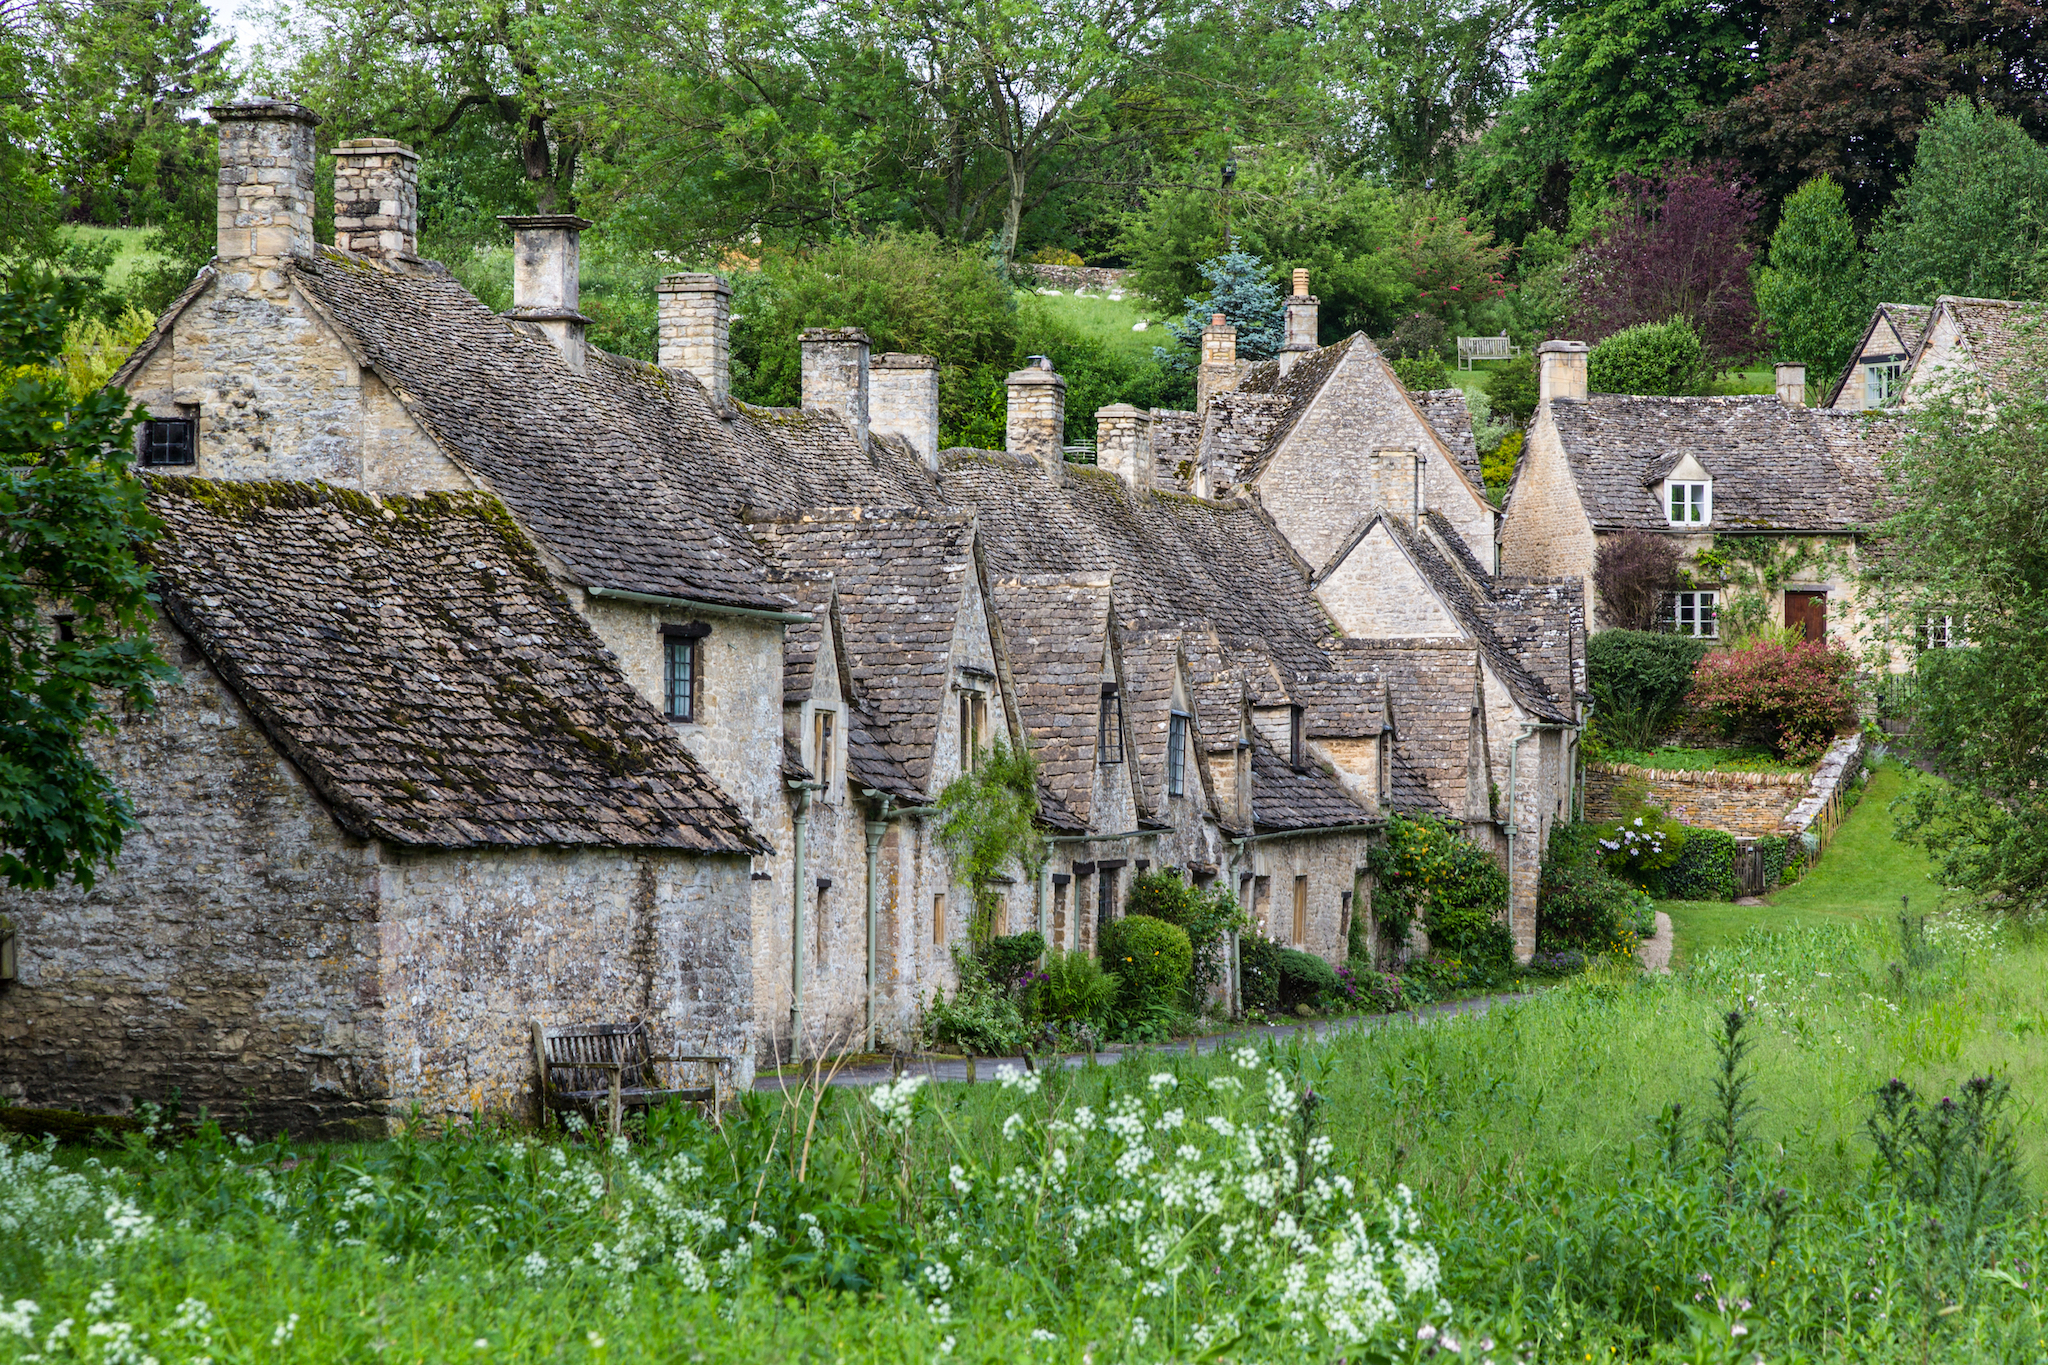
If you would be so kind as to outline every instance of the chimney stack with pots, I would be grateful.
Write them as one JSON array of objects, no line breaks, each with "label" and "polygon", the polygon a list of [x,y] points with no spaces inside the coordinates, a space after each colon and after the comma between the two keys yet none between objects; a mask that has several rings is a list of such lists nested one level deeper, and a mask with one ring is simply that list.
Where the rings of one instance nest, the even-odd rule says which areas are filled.
[{"label": "chimney stack with pots", "polygon": [[657,363],[663,368],[687,371],[700,381],[716,407],[726,408],[730,395],[730,284],[717,274],[692,272],[666,276],[657,288]]},{"label": "chimney stack with pots", "polygon": [[342,142],[335,147],[335,246],[374,258],[410,260],[417,258],[417,154],[392,138],[363,138]]},{"label": "chimney stack with pots", "polygon": [[1791,406],[1802,407],[1806,405],[1806,368],[1803,364],[1780,363],[1775,366],[1776,393],[1781,402]]},{"label": "chimney stack with pots", "polygon": [[314,247],[314,129],[321,120],[310,110],[292,101],[264,98],[212,107],[209,112],[219,125],[219,164],[217,188],[217,255],[220,286],[227,291],[282,299],[287,288],[283,270],[292,255],[309,255]]},{"label": "chimney stack with pots", "polygon": [[801,333],[801,382],[803,407],[830,413],[846,423],[858,443],[865,449],[870,425],[870,337],[860,328],[808,328]]},{"label": "chimney stack with pots", "polygon": [[1053,370],[1049,357],[1033,356],[1026,368],[1008,375],[1006,449],[1010,454],[1027,456],[1037,460],[1048,472],[1058,475],[1064,471],[1064,380]]},{"label": "chimney stack with pots", "polygon": [[586,332],[590,320],[580,312],[580,233],[592,223],[575,215],[499,216],[514,230],[514,305],[504,316],[536,327],[552,342],[574,373],[585,372]]},{"label": "chimney stack with pots", "polygon": [[1115,404],[1097,410],[1097,466],[1114,473],[1134,491],[1150,490],[1154,481],[1154,450],[1152,438],[1152,419],[1150,413],[1128,404]]},{"label": "chimney stack with pots", "polygon": [[1590,349],[1585,342],[1552,339],[1538,346],[1539,402],[1565,401],[1584,402],[1588,394],[1587,361]]},{"label": "chimney stack with pots", "polygon": [[1201,335],[1202,358],[1197,372],[1196,391],[1196,411],[1205,414],[1210,399],[1214,394],[1231,391],[1237,387],[1239,377],[1236,330],[1222,313],[1215,313]]},{"label": "chimney stack with pots", "polygon": [[1308,293],[1309,273],[1304,267],[1293,270],[1293,291],[1283,307],[1284,339],[1278,358],[1281,375],[1286,375],[1303,356],[1318,348],[1319,300]]},{"label": "chimney stack with pots", "polygon": [[929,470],[938,471],[939,376],[937,359],[929,356],[887,352],[873,360],[870,375],[871,422],[874,430],[895,434],[909,443]]}]

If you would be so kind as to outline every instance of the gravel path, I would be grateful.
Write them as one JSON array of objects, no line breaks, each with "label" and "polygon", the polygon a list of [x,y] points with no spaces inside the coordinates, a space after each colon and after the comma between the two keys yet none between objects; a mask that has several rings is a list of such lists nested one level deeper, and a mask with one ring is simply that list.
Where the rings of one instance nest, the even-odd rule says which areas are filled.
[{"label": "gravel path", "polygon": [[[1422,1020],[1483,1013],[1496,1003],[1525,999],[1527,994],[1505,994],[1452,1001],[1394,1015],[1355,1016],[1290,1025],[1249,1026],[1191,1040],[1158,1045],[1119,1045],[1096,1053],[1099,1064],[1113,1064],[1128,1055],[1204,1054],[1248,1043],[1306,1035],[1321,1039],[1349,1032],[1369,1032],[1392,1020]],[[924,1074],[937,1081],[965,1081],[969,1078],[966,1058],[917,1053],[903,1057],[903,1074]],[[890,1063],[845,1065],[831,1075],[830,1084],[837,1086],[870,1086],[891,1080],[897,1072]],[[976,1058],[975,1079],[982,1082],[994,1081],[999,1066],[1024,1067],[1023,1056]],[[764,1091],[794,1088],[800,1083],[797,1075],[758,1075],[753,1088]],[[1089,1057],[1084,1053],[1061,1056],[1058,1064],[1070,1068],[1088,1065]],[[1669,920],[1660,915],[1660,926],[1668,951]],[[1037,1066],[1051,1065],[1049,1058],[1037,1058]]]},{"label": "gravel path", "polygon": [[1674,939],[1674,925],[1667,913],[1660,911],[1656,913],[1656,932],[1654,936],[1639,943],[1637,950],[1638,956],[1646,970],[1655,973],[1669,973]]}]

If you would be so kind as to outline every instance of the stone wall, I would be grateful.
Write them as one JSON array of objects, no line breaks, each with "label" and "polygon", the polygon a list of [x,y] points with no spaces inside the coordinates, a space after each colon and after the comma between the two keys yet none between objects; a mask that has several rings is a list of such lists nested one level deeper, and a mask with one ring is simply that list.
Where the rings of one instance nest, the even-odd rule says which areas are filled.
[{"label": "stone wall", "polygon": [[1125,269],[1029,263],[1019,263],[1013,267],[1017,274],[1047,287],[1065,290],[1093,289],[1108,292],[1123,292],[1130,272]]},{"label": "stone wall", "polygon": [[1554,422],[1547,407],[1540,409],[1529,436],[1501,526],[1500,566],[1504,574],[1535,577],[1574,577],[1585,582],[1589,632],[1600,628],[1593,616],[1597,604],[1591,580],[1595,549],[1594,530],[1585,512]]},{"label": "stone wall", "polygon": [[1585,773],[1585,809],[1588,820],[1616,820],[1622,813],[1615,794],[1625,783],[1647,783],[1648,801],[1683,823],[1749,837],[1780,833],[1787,814],[1805,797],[1812,782],[1810,773],[1693,772],[1653,770],[1627,764],[1587,763]]},{"label": "stone wall", "polygon": [[1314,584],[1317,597],[1347,637],[1373,639],[1431,637],[1459,638],[1462,630],[1418,572],[1411,560],[1384,525],[1375,526],[1328,576]]}]

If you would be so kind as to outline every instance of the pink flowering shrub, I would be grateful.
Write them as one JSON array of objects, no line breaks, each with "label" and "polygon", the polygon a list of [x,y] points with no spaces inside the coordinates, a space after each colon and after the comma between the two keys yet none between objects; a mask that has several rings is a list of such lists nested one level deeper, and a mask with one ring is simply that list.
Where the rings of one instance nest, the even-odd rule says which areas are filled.
[{"label": "pink flowering shrub", "polygon": [[1819,755],[1852,715],[1851,658],[1847,652],[1823,642],[1810,641],[1790,646],[1763,642],[1706,656],[1697,667],[1688,703],[1732,738],[1768,744],[1779,756],[1801,761]]}]

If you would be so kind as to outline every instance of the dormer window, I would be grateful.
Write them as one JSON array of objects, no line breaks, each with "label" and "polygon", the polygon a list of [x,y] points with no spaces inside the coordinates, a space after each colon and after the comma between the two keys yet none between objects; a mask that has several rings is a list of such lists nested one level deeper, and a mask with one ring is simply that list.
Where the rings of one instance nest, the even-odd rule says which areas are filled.
[{"label": "dormer window", "polygon": [[1098,726],[1098,762],[1106,764],[1123,762],[1120,695],[1116,684],[1106,682],[1101,685],[1101,696]]},{"label": "dormer window", "polygon": [[979,765],[978,760],[980,752],[986,743],[987,719],[987,702],[985,693],[964,691],[960,695],[960,712],[961,772],[973,772]]},{"label": "dormer window", "polygon": [[1304,769],[1307,765],[1304,722],[1304,709],[1299,706],[1290,707],[1289,760],[1292,767],[1298,771]]},{"label": "dormer window", "polygon": [[1869,363],[1864,367],[1865,387],[1865,407],[1873,409],[1894,406],[1899,396],[1904,368],[1902,362]]},{"label": "dormer window", "polygon": [[818,782],[829,784],[833,779],[836,748],[836,712],[827,708],[818,708],[813,713],[813,771]]},{"label": "dormer window", "polygon": [[1684,481],[1672,480],[1667,485],[1667,502],[1669,522],[1673,526],[1707,524],[1711,519],[1711,483],[1702,481]]}]

